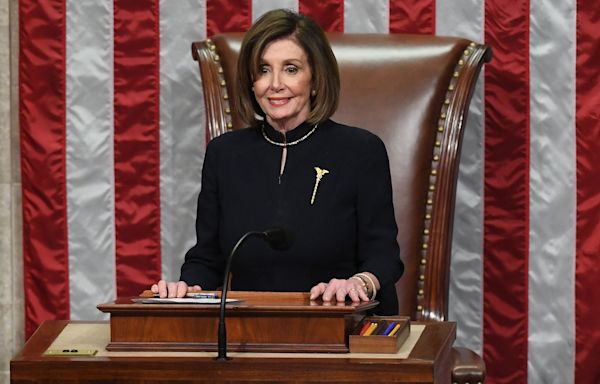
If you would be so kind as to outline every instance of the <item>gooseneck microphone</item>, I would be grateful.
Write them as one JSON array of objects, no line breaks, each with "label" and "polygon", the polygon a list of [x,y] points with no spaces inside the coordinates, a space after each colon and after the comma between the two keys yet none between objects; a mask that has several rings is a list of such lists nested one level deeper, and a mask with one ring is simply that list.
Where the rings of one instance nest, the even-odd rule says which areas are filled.
[{"label": "gooseneck microphone", "polygon": [[218,355],[216,359],[220,361],[224,361],[228,360],[227,353],[227,340],[225,320],[225,311],[229,281],[228,277],[234,255],[240,247],[248,238],[257,237],[264,239],[273,249],[282,251],[290,248],[293,241],[293,234],[282,227],[275,227],[262,231],[251,231],[244,234],[237,242],[233,248],[229,256],[225,267],[221,294],[218,333]]}]

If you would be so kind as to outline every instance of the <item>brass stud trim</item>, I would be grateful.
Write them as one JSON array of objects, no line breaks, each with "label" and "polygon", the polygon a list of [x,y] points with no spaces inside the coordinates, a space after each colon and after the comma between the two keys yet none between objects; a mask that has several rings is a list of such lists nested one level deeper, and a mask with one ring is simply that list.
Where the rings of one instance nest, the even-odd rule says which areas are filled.
[{"label": "brass stud trim", "polygon": [[224,116],[224,120],[225,130],[231,130],[233,127],[231,120],[232,111],[228,103],[229,99],[227,92],[227,85],[226,81],[224,77],[224,69],[220,62],[220,57],[217,50],[216,46],[211,39],[206,39],[205,42],[206,46],[213,61],[213,67],[217,74],[217,78],[221,87],[221,96],[223,101],[220,103],[221,111]]},{"label": "brass stud trim", "polygon": [[[461,69],[474,51],[473,48],[477,46],[474,42],[470,42],[468,47],[464,49],[462,57],[458,61],[447,88],[446,95],[439,116],[437,128],[437,133],[435,139],[430,174],[431,177],[437,177],[437,164],[440,160],[440,149],[435,149],[440,147],[443,140],[443,134],[445,131],[445,121],[447,118],[448,108],[451,103],[458,79],[461,73]],[[423,226],[422,257],[420,261],[422,265],[427,265],[428,241],[432,217],[433,196],[433,191],[435,191],[435,180],[430,180],[429,190],[430,192],[426,201],[427,206],[425,216],[425,221]],[[422,287],[418,292],[418,296],[423,296],[425,293]],[[417,305],[417,311],[423,311],[423,305]],[[425,275],[420,275],[419,279],[422,283],[425,279]]]}]

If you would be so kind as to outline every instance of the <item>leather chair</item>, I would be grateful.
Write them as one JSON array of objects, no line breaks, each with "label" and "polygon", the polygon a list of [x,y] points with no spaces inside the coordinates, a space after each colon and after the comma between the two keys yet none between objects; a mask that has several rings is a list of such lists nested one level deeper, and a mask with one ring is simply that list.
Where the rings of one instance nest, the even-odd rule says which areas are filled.
[{"label": "leather chair", "polygon": [[[446,321],[448,316],[448,298],[453,216],[462,136],[471,97],[482,65],[491,59],[491,48],[460,38],[412,35],[362,34],[330,34],[328,36],[339,65],[342,84],[339,107],[333,119],[337,121],[371,130],[385,142],[390,161],[398,235],[405,272],[397,285],[400,313],[420,321]],[[243,34],[229,32],[192,45],[193,58],[198,62],[203,84],[208,141],[228,130],[242,128],[243,124],[235,114],[234,97],[236,64]],[[451,357],[453,383],[483,383],[485,376],[485,366],[480,356],[465,348],[454,348]]]}]

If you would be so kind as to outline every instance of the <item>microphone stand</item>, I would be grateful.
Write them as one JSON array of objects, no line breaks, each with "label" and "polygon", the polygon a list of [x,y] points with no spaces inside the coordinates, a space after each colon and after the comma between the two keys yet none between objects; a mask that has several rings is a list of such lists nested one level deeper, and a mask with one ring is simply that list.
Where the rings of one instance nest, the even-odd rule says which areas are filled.
[{"label": "microphone stand", "polygon": [[225,314],[226,300],[229,282],[228,276],[230,271],[232,259],[237,250],[246,239],[254,236],[263,237],[265,236],[264,232],[252,231],[253,232],[248,232],[241,237],[233,248],[228,258],[224,272],[223,282],[221,295],[219,320],[218,329],[218,355],[215,360],[222,361],[226,361],[230,359],[227,356],[227,341],[225,319]]}]

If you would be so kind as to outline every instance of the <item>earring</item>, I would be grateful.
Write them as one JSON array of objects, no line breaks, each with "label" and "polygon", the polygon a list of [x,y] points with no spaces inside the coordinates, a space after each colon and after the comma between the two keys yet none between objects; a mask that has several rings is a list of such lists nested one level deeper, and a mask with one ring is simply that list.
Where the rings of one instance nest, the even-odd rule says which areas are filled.
[{"label": "earring", "polygon": [[316,90],[312,89],[314,90],[311,90],[311,96],[314,96],[312,97],[316,96]]}]

